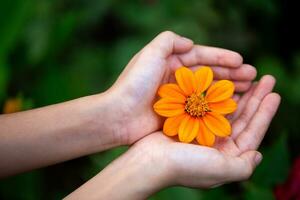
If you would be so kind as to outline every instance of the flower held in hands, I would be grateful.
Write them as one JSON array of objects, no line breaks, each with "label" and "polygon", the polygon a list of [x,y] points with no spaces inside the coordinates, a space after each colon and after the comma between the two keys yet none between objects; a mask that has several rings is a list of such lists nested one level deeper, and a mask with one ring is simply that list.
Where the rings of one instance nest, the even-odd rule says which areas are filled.
[{"label": "flower held in hands", "polygon": [[154,104],[154,108],[155,112],[164,117],[167,117],[163,127],[163,131],[166,135],[171,136],[179,135],[179,140],[182,142],[189,143],[196,139],[200,145],[212,146],[214,144],[216,136],[223,137],[229,136],[231,133],[231,126],[228,120],[223,115],[231,113],[235,111],[237,107],[236,102],[231,98],[234,91],[234,85],[231,81],[225,80],[220,80],[213,84],[213,71],[208,67],[203,67],[199,69],[194,73],[189,69],[185,67],[180,67],[175,73],[177,84],[173,83],[165,84],[158,89],[158,95],[162,98]]}]

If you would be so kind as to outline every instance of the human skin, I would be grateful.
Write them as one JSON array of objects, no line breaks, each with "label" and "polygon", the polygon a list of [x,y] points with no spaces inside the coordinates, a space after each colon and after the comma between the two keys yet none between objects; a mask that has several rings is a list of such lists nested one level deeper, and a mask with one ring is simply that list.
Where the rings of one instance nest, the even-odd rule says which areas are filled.
[{"label": "human skin", "polygon": [[249,178],[256,166],[260,163],[262,156],[257,150],[278,107],[280,102],[280,95],[271,92],[276,80],[270,76],[265,76],[238,100],[238,110],[231,116],[232,128],[233,133],[231,137],[219,139],[213,148],[192,144],[181,143],[158,132],[149,135],[137,142],[125,153],[113,162],[97,175],[67,197],[65,199],[104,199],[108,197],[111,199],[145,199],[163,188],[174,185],[201,188],[209,188],[221,185],[228,182],[245,180]]},{"label": "human skin", "polygon": [[[227,50],[217,48],[195,45],[192,41],[170,32],[164,32],[158,36],[133,57],[114,85],[106,92],[55,105],[23,112],[0,116],[0,160],[0,177],[3,177],[45,166],[112,148],[121,145],[130,145],[141,139],[156,131],[160,130],[163,120],[154,113],[152,107],[158,87],[165,82],[174,81],[174,70],[183,65],[194,69],[201,65],[208,65],[212,66],[216,79],[229,79],[234,81],[237,93],[247,91],[256,75],[256,71],[254,67],[244,64],[241,56],[237,53]],[[253,112],[248,108],[250,114],[241,114],[241,121]],[[255,99],[254,105],[259,104],[261,100]],[[272,89],[267,89],[264,93],[269,94]],[[280,98],[274,94],[272,100]],[[274,80],[271,76],[266,79]],[[270,121],[273,116],[269,116]]]}]

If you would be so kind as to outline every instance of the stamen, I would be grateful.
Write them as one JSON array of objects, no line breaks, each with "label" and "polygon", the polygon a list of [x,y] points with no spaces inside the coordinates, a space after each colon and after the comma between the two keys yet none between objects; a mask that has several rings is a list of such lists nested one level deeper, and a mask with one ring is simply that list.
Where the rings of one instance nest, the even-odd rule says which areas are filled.
[{"label": "stamen", "polygon": [[193,117],[202,117],[207,113],[205,112],[210,112],[210,110],[208,104],[205,100],[204,96],[202,94],[199,96],[194,93],[195,94],[190,95],[186,100],[185,110],[187,113]]}]

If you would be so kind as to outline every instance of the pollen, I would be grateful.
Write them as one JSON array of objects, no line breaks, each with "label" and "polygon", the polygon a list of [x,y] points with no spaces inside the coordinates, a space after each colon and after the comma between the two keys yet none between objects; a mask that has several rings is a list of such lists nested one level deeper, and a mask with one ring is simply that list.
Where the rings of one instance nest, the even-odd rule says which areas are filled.
[{"label": "pollen", "polygon": [[192,116],[198,118],[198,117],[202,117],[207,113],[205,112],[210,112],[210,110],[208,104],[205,100],[204,96],[201,94],[202,95],[198,95],[194,93],[194,94],[191,95],[187,97],[185,107],[185,112]]}]

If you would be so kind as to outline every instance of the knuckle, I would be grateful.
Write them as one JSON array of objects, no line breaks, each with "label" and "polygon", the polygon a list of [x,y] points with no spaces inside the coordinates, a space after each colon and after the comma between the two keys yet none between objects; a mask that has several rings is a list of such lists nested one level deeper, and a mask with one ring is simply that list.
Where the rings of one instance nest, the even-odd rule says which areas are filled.
[{"label": "knuckle", "polygon": [[[253,148],[253,146],[249,141],[248,143],[249,138],[248,141],[247,138],[243,137],[239,137],[236,142],[237,145],[240,150],[241,148],[241,151],[245,151],[249,150]],[[244,134],[247,135],[247,133]],[[245,141],[246,139],[247,141]]]},{"label": "knuckle", "polygon": [[216,57],[216,63],[217,63],[222,66],[226,64],[226,63],[224,59],[225,56],[226,58],[226,54],[224,53],[220,53],[222,54],[218,54]]},{"label": "knuckle", "polygon": [[170,38],[174,37],[176,34],[174,32],[167,30],[163,32],[158,36],[169,38]]},{"label": "knuckle", "polygon": [[249,118],[247,113],[246,112],[242,112],[240,116],[239,117],[239,122],[243,123],[245,125],[247,122],[248,118]]}]

